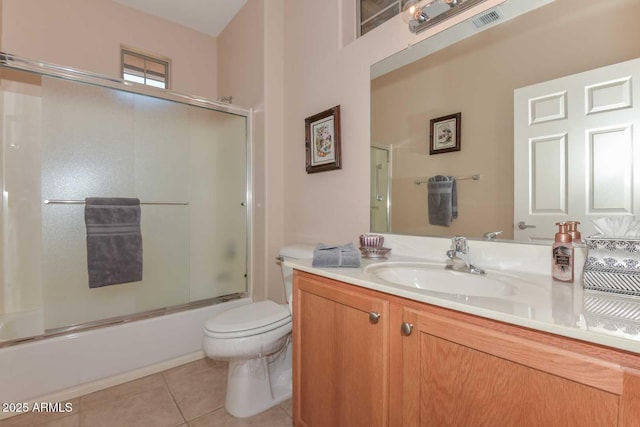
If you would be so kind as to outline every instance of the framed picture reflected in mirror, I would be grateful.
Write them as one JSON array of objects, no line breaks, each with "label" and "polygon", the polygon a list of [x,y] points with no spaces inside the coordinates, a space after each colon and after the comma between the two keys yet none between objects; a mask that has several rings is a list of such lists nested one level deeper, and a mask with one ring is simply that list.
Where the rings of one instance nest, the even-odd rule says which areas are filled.
[{"label": "framed picture reflected in mirror", "polygon": [[461,112],[449,115],[430,120],[430,142],[429,153],[430,155],[456,151],[461,151]]}]

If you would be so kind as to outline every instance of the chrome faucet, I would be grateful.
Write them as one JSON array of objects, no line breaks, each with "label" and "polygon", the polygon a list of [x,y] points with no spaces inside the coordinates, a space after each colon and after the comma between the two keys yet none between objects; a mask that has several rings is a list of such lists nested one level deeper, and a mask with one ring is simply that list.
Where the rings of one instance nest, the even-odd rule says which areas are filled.
[{"label": "chrome faucet", "polygon": [[487,240],[495,240],[499,235],[503,233],[503,231],[501,230],[499,231],[492,231],[484,233],[483,237]]},{"label": "chrome faucet", "polygon": [[[447,257],[452,261],[444,267],[447,269],[475,274],[485,274],[484,270],[471,264],[469,260],[469,246],[465,237],[457,236],[452,238],[452,244],[451,249],[446,252]],[[456,262],[457,260],[462,262]]]}]

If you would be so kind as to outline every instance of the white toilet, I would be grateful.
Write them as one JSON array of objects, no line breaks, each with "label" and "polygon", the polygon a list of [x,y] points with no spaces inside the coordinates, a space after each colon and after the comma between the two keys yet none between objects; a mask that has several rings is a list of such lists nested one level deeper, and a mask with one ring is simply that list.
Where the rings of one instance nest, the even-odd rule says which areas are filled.
[{"label": "white toilet", "polygon": [[[264,301],[256,302],[223,312],[209,319],[205,324],[203,345],[206,355],[211,358],[229,361],[225,409],[232,415],[239,418],[248,417],[268,409],[290,398],[292,393],[291,336],[292,324],[291,311],[292,277],[293,269],[281,264],[287,300],[289,304],[278,304],[272,301]],[[280,251],[280,260],[290,259],[313,258],[313,246],[300,244],[283,247]]]}]

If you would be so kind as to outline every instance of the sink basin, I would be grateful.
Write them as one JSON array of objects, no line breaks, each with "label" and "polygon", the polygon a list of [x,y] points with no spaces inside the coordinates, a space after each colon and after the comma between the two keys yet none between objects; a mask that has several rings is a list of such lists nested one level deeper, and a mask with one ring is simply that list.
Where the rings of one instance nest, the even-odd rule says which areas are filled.
[{"label": "sink basin", "polygon": [[478,275],[450,270],[444,270],[444,264],[421,262],[384,262],[367,266],[364,271],[379,279],[393,284],[411,288],[443,293],[479,297],[497,297],[513,295],[515,291],[515,282],[519,280],[513,276],[489,270],[486,275]]}]

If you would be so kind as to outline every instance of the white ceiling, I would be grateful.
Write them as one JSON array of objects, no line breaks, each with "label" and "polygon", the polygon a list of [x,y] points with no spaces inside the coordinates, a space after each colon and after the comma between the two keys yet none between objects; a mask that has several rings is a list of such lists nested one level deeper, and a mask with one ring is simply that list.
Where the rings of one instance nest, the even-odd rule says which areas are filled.
[{"label": "white ceiling", "polygon": [[248,0],[112,0],[116,2],[144,12],[152,15],[157,16],[196,30],[209,35],[217,37],[245,3]]}]

